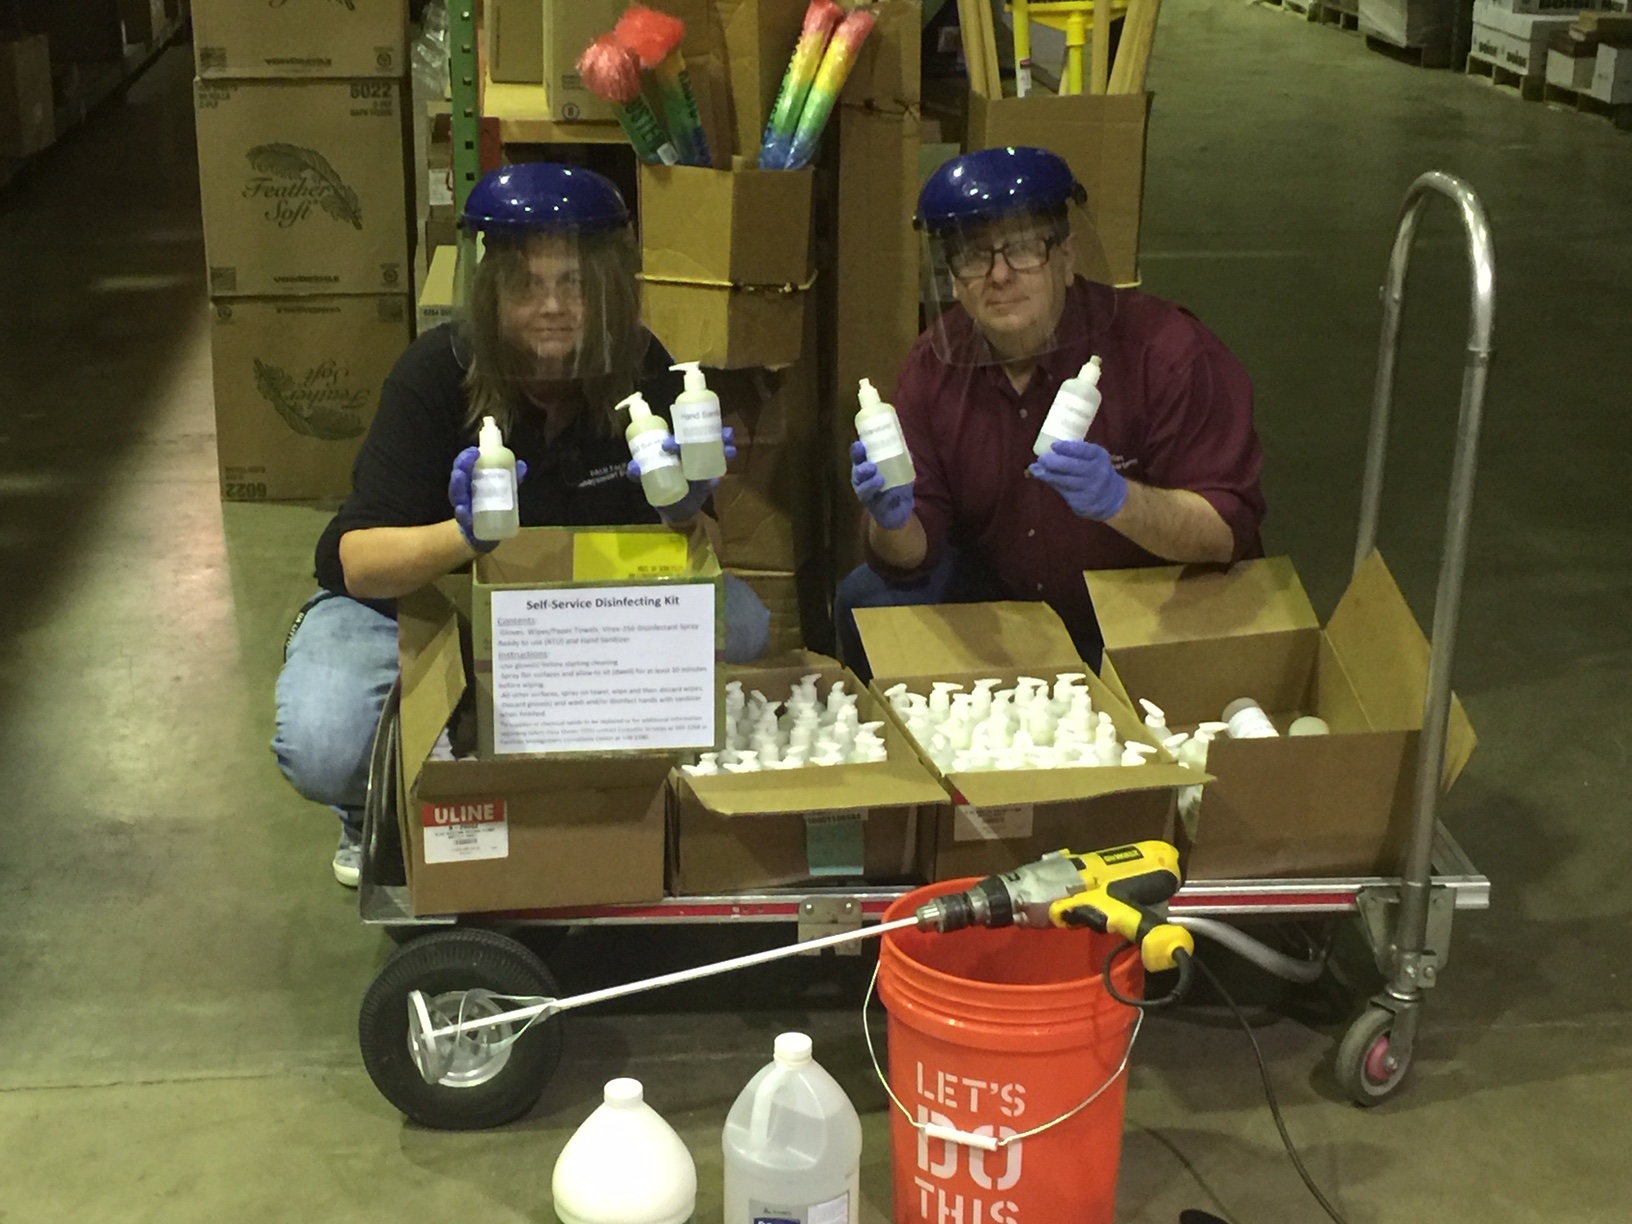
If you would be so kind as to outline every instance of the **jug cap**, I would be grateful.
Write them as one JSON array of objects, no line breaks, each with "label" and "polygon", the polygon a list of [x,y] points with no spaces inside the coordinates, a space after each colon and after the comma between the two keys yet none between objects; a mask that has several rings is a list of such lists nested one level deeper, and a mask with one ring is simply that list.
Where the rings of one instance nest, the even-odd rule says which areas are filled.
[{"label": "jug cap", "polygon": [[801,1066],[813,1062],[813,1040],[806,1034],[794,1032],[778,1035],[774,1044],[774,1053],[775,1061],[784,1066]]},{"label": "jug cap", "polygon": [[635,1078],[621,1077],[610,1080],[605,1085],[603,1098],[606,1105],[624,1107],[641,1104],[643,1100],[643,1087],[641,1082]]}]

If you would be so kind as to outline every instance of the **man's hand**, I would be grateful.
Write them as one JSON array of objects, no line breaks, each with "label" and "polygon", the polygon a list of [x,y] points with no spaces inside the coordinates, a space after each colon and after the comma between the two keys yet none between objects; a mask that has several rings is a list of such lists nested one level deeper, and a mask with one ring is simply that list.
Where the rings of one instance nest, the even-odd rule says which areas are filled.
[{"label": "man's hand", "polygon": [[1056,441],[1049,452],[1044,453],[1028,469],[1029,474],[1053,488],[1078,516],[1103,522],[1114,517],[1122,510],[1128,499],[1128,482],[1115,470],[1108,453],[1103,447],[1083,441]]},{"label": "man's hand", "polygon": [[[704,481],[690,481],[688,494],[679,501],[656,509],[663,520],[672,525],[687,522],[699,514],[719,482],[719,477]],[[726,426],[721,429],[725,458],[728,464],[736,459],[738,451],[734,444],[734,427]],[[671,436],[662,443],[664,452],[678,457],[681,453],[680,444]],[[625,473],[629,479],[639,481],[641,474],[638,462],[631,458]]]},{"label": "man's hand", "polygon": [[[473,469],[480,453],[479,448],[472,446],[465,449],[457,456],[450,475],[448,497],[453,509],[453,516],[465,541],[478,553],[488,552],[497,546],[498,541],[481,541],[473,535]],[[526,462],[518,459],[516,463],[517,486],[525,479],[527,468]]]},{"label": "man's hand", "polygon": [[883,478],[876,465],[868,460],[864,444],[858,440],[852,444],[850,455],[852,460],[851,484],[854,492],[870,516],[880,527],[890,531],[902,529],[912,519],[914,507],[913,489],[911,485],[898,486],[887,490],[883,488]]}]

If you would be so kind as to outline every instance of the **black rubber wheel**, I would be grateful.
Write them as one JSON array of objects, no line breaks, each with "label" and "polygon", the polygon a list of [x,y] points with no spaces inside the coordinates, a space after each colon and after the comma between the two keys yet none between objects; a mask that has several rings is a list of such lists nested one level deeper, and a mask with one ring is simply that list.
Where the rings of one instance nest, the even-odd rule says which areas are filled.
[{"label": "black rubber wheel", "polygon": [[1410,1068],[1409,1060],[1401,1058],[1390,1049],[1390,1034],[1395,1021],[1394,1013],[1373,1003],[1351,1025],[1341,1042],[1335,1055],[1335,1071],[1343,1089],[1355,1104],[1367,1107],[1376,1105],[1387,1099],[1400,1087]]},{"label": "black rubber wheel", "polygon": [[389,959],[364,996],[359,1015],[359,1043],[365,1067],[378,1090],[407,1117],[424,1126],[445,1130],[475,1130],[500,1126],[525,1114],[537,1100],[561,1059],[562,1041],[559,1020],[537,1021],[508,1046],[503,1042],[521,1026],[480,1030],[482,1037],[462,1043],[439,1082],[429,1084],[419,1071],[409,1044],[409,992],[422,991],[438,1023],[454,1021],[462,1011],[466,1018],[511,1009],[511,1004],[487,999],[485,995],[558,997],[558,985],[540,960],[514,940],[491,931],[469,928],[429,933],[400,947]]}]

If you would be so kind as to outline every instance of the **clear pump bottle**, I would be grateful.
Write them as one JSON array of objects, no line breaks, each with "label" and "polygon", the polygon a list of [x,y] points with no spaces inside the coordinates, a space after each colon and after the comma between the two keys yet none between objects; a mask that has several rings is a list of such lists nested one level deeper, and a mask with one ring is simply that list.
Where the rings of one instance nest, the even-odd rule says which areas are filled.
[{"label": "clear pump bottle", "polygon": [[1050,452],[1055,441],[1084,441],[1100,406],[1101,398],[1098,388],[1101,360],[1097,355],[1082,366],[1078,375],[1062,383],[1046,416],[1034,446],[1034,453],[1039,456]]},{"label": "clear pump bottle", "polygon": [[895,409],[884,401],[868,379],[860,379],[858,396],[860,407],[855,419],[858,436],[863,443],[869,460],[876,466],[883,477],[885,489],[912,484],[915,480],[915,470]]},{"label": "clear pump bottle", "polygon": [[499,541],[514,536],[520,530],[515,456],[504,444],[501,432],[494,418],[486,416],[479,433],[479,453],[472,472],[472,535],[481,541]]},{"label": "clear pump bottle", "polygon": [[699,362],[683,362],[671,366],[671,370],[683,372],[685,388],[675,400],[671,411],[674,433],[680,445],[682,470],[688,482],[714,479],[724,475],[727,467],[722,431],[720,399],[708,386]]},{"label": "clear pump bottle", "polygon": [[620,409],[627,408],[631,416],[626,435],[631,455],[638,466],[643,490],[648,502],[656,508],[671,505],[683,499],[690,490],[677,457],[664,449],[664,443],[671,437],[666,421],[653,414],[643,396],[637,391],[616,405]]}]

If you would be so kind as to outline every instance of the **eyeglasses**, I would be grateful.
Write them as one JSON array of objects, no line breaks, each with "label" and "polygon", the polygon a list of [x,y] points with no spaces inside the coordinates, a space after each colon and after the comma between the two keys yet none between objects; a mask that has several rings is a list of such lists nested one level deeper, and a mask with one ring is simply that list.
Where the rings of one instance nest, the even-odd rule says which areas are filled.
[{"label": "eyeglasses", "polygon": [[582,299],[584,290],[583,278],[580,272],[572,271],[550,278],[532,274],[513,288],[515,298],[534,304],[546,303],[552,299],[560,303],[576,303]]},{"label": "eyeglasses", "polygon": [[953,275],[961,280],[975,280],[989,275],[994,266],[996,257],[1001,254],[1007,267],[1014,272],[1031,272],[1042,268],[1048,261],[1052,250],[1061,240],[1055,236],[1018,239],[997,247],[954,247],[947,252],[947,264]]}]

